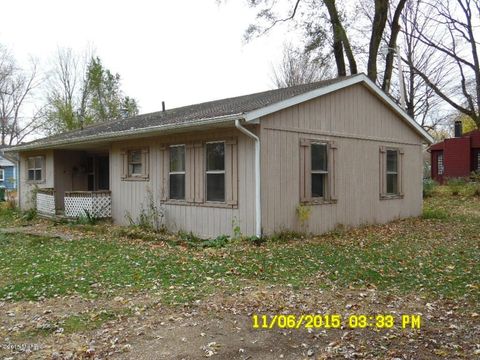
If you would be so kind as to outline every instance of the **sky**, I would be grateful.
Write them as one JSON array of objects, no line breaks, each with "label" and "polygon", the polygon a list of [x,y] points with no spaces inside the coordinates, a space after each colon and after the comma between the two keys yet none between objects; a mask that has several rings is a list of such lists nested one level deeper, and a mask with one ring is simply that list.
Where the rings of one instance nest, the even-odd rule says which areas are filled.
[{"label": "sky", "polygon": [[245,0],[227,0],[220,4],[215,0],[138,0],[134,1],[114,0],[84,0],[80,1],[58,0],[18,0],[12,1],[0,0],[3,15],[0,24],[0,43],[8,47],[19,62],[25,64],[30,57],[36,58],[46,68],[59,47],[66,47],[81,52],[89,46],[94,48],[106,67],[121,75],[123,89],[126,95],[136,98],[139,103],[141,113],[161,110],[161,102],[165,101],[168,108],[261,91],[273,88],[271,77],[273,64],[277,64],[281,59],[286,32],[278,29],[247,44],[243,40],[243,35],[248,25],[254,21],[255,10],[248,7]]}]

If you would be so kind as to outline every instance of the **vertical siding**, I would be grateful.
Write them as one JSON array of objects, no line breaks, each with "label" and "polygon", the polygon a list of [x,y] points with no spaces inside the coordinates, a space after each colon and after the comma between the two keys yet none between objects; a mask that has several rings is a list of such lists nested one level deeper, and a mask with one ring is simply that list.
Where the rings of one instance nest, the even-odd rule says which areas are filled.
[{"label": "vertical siding", "polygon": [[[422,157],[421,138],[415,133],[393,112],[381,103],[377,98],[361,85],[357,85],[272,114],[261,119],[262,156],[262,218],[264,233],[278,232],[285,228],[302,230],[296,216],[296,209],[300,199],[299,178],[300,138],[314,138],[335,141],[338,147],[336,151],[336,179],[338,202],[334,204],[311,205],[312,210],[307,230],[316,233],[328,231],[339,225],[354,226],[370,223],[382,223],[398,218],[420,215],[422,206]],[[379,149],[381,145],[401,148],[405,151],[403,172],[404,190],[404,199],[379,200]]]},{"label": "vertical siding", "polygon": [[[110,180],[111,184],[113,216],[115,223],[128,225],[128,216],[137,219],[142,208],[146,208],[149,202],[147,193],[151,193],[156,205],[165,207],[166,223],[169,230],[192,232],[203,237],[212,237],[222,234],[232,234],[232,221],[237,222],[244,234],[251,235],[255,233],[254,169],[254,142],[243,134],[233,130],[216,131],[215,132],[179,135],[143,139],[126,142],[117,142],[112,145],[110,160]],[[160,148],[162,144],[179,144],[188,142],[205,140],[209,137],[220,139],[234,136],[238,137],[238,208],[224,208],[210,207],[193,204],[183,205],[164,203],[160,202],[164,178],[169,175],[165,173]],[[150,172],[148,181],[121,181],[122,162],[121,149],[148,145],[150,157]]]}]

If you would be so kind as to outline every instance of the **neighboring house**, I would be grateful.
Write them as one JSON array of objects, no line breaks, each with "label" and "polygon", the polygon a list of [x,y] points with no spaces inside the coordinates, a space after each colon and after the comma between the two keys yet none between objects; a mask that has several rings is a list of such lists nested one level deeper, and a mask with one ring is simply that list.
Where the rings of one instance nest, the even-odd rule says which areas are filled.
[{"label": "neighboring house", "polygon": [[12,190],[16,189],[17,177],[15,165],[14,163],[3,156],[2,150],[5,150],[2,148],[0,148],[0,189]]},{"label": "neighboring house", "polygon": [[480,130],[475,130],[462,135],[462,125],[461,121],[455,121],[455,137],[443,141],[432,145],[429,149],[431,156],[431,178],[441,183],[450,178],[468,178],[473,171],[480,172]]},{"label": "neighboring house", "polygon": [[[20,203],[23,210],[35,204],[32,194],[36,194],[36,205],[40,213],[78,216],[84,209],[97,216],[112,217],[115,223],[128,224],[128,218],[137,219],[143,210],[150,209],[149,197],[155,207],[161,207],[165,214],[165,224],[170,231],[184,230],[207,238],[230,233],[238,225],[244,235],[271,234],[285,229],[302,230],[319,233],[333,229],[339,225],[352,226],[370,223],[381,223],[400,218],[420,215],[422,211],[422,144],[432,142],[431,137],[398,106],[363,74],[183,107],[95,125],[22,145],[10,150],[20,153]],[[296,217],[300,203],[311,208],[310,216],[303,222]]]}]

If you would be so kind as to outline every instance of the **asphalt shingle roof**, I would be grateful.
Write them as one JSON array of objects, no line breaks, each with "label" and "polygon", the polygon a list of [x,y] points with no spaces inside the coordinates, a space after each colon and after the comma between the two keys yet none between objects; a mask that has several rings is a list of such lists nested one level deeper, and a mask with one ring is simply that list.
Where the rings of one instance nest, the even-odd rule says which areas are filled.
[{"label": "asphalt shingle roof", "polygon": [[123,131],[146,129],[164,125],[187,124],[191,123],[193,125],[197,121],[231,115],[243,114],[293,97],[326,86],[339,82],[351,77],[352,76],[348,76],[301,85],[267,91],[253,94],[218,100],[197,104],[156,112],[145,114],[123,119],[119,119],[111,121],[88,126],[83,129],[75,130],[37,140],[30,144],[40,144],[65,140],[80,140],[85,137],[89,137],[99,135],[103,136]]}]

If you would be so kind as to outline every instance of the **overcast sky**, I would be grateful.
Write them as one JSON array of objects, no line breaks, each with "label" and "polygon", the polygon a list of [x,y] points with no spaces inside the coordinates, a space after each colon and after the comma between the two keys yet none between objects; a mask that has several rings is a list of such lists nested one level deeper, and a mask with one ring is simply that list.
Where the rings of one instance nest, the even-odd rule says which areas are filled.
[{"label": "overcast sky", "polygon": [[278,29],[271,34],[244,45],[243,34],[248,24],[254,20],[255,10],[249,9],[244,0],[227,0],[226,4],[218,5],[215,0],[185,0],[163,1],[84,0],[80,1],[54,0],[0,0],[3,15],[0,24],[0,44],[6,45],[20,62],[25,62],[30,55],[36,58],[45,66],[56,51],[57,47],[68,47],[81,52],[89,44],[94,46],[97,54],[111,71],[120,73],[125,94],[137,98],[142,113],[160,110],[163,99],[168,108],[271,89],[271,67],[281,56],[285,31]]}]

